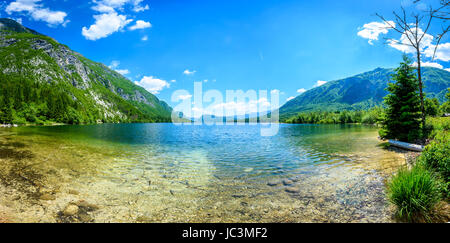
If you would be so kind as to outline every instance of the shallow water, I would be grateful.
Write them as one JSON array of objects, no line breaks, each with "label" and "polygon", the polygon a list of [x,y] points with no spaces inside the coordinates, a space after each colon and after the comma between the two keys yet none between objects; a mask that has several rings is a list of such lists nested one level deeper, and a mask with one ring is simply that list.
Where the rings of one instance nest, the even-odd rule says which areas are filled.
[{"label": "shallow water", "polygon": [[[280,132],[275,137],[260,137],[260,125],[206,126],[163,124],[106,124],[89,126],[26,127],[0,129],[0,221],[35,222],[391,222],[392,214],[384,196],[384,180],[405,162],[403,155],[382,148],[377,138],[377,129],[369,126],[353,125],[280,125]],[[80,206],[80,214],[68,217],[61,213],[68,204],[81,201],[95,205],[91,207]]]}]

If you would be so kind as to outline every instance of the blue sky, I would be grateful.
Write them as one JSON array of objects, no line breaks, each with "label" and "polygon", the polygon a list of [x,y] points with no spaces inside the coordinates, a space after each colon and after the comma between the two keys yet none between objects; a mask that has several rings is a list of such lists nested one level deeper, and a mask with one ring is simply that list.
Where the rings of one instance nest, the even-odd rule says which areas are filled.
[{"label": "blue sky", "polygon": [[[203,81],[203,89],[217,89],[223,92],[228,89],[280,90],[280,104],[285,103],[288,98],[296,96],[303,91],[332,80],[343,78],[380,67],[395,67],[401,59],[402,51],[384,43],[383,36],[395,36],[394,32],[384,33],[373,29],[380,20],[374,13],[384,14],[388,20],[392,18],[392,11],[404,6],[408,9],[425,7],[412,5],[409,0],[344,0],[340,1],[328,0],[307,1],[293,0],[229,0],[225,1],[211,0],[88,0],[84,1],[66,0],[6,0],[0,6],[0,16],[17,19],[28,27],[50,36],[94,61],[101,62],[121,72],[133,82],[137,82],[162,99],[175,106],[170,100],[172,93],[180,88],[193,92],[194,81]],[[429,64],[449,69],[450,43],[449,48],[441,50],[440,58]],[[444,45],[450,41],[448,37],[443,40]]]}]

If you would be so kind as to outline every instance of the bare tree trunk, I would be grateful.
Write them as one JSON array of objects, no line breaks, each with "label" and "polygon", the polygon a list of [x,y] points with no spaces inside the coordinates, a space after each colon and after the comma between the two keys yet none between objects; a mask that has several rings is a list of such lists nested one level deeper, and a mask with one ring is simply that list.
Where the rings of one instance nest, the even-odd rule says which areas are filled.
[{"label": "bare tree trunk", "polygon": [[426,129],[425,128],[425,115],[424,104],[423,87],[421,71],[421,61],[420,52],[418,48],[417,47],[417,52],[418,76],[419,87],[421,106],[421,110],[422,126],[422,130]]}]

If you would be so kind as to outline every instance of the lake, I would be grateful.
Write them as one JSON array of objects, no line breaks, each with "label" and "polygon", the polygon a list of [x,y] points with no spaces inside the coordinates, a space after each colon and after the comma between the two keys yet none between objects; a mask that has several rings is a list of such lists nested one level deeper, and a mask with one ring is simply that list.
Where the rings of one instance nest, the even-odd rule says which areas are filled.
[{"label": "lake", "polygon": [[[160,124],[101,124],[103,125],[0,128],[0,211],[6,220],[22,222],[362,222],[392,222],[392,211],[385,197],[385,179],[405,163],[404,155],[383,148],[382,142],[377,140],[377,127],[358,125],[296,125],[280,124],[278,135],[271,137],[260,137],[260,125],[225,125],[221,126]],[[71,203],[77,203],[80,209],[77,215],[68,216],[61,212]]]}]

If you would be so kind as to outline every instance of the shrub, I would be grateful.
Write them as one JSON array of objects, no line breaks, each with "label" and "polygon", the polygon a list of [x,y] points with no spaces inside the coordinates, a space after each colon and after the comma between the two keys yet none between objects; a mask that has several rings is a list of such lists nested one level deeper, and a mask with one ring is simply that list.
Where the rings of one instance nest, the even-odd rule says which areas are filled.
[{"label": "shrub", "polygon": [[431,213],[434,208],[441,198],[439,182],[433,175],[433,174],[421,166],[416,166],[409,170],[403,168],[399,170],[397,174],[393,177],[388,186],[388,197],[391,203],[395,204],[397,207],[397,214],[399,218],[412,222],[422,221],[423,219],[426,221],[431,221]]},{"label": "shrub", "polygon": [[447,196],[448,195],[450,179],[450,141],[448,133],[440,132],[436,135],[435,140],[426,146],[419,159],[420,164],[433,171],[438,173],[440,177],[444,180],[444,186],[443,190]]},{"label": "shrub", "polygon": [[450,117],[441,117],[437,118],[429,117],[427,119],[427,124],[432,127],[431,128],[432,131],[429,134],[428,138],[433,139],[439,133],[448,132],[450,129]]}]

